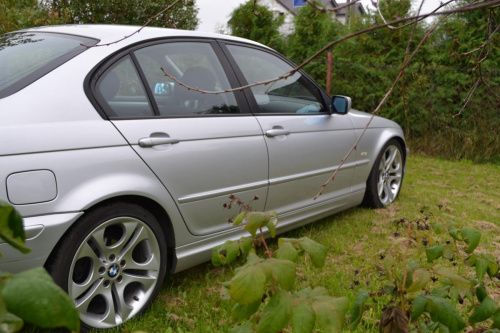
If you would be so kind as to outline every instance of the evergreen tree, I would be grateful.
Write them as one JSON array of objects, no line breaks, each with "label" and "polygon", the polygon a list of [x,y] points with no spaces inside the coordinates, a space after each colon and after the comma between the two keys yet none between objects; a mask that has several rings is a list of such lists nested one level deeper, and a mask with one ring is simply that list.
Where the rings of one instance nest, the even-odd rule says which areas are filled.
[{"label": "evergreen tree", "polygon": [[35,0],[0,0],[0,8],[3,8],[0,12],[0,34],[21,29],[37,26],[66,23],[69,19],[69,14],[67,10],[58,11],[54,11],[49,8],[42,2]]},{"label": "evergreen tree", "polygon": [[[300,63],[307,59],[330,41],[335,40],[342,28],[339,22],[333,21],[331,13],[324,13],[319,11],[308,5],[303,7],[299,10],[297,15],[294,19],[294,33],[291,34],[288,41],[288,48],[286,55],[296,63]],[[326,86],[326,52],[325,55],[316,59],[305,67],[306,72],[319,82],[322,86]]]},{"label": "evergreen tree", "polygon": [[[71,14],[71,22],[77,24],[90,23],[141,25],[145,24],[148,20],[159,12],[164,8],[173,3],[176,0],[144,0],[140,1],[132,0],[95,0],[91,1],[69,0],[48,0],[47,2],[54,11],[59,11],[68,10]],[[179,29],[195,30],[198,25],[199,21],[197,17],[198,9],[195,4],[195,0],[186,0],[178,3],[170,10],[151,22],[149,26],[165,27]]]},{"label": "evergreen tree", "polygon": [[248,0],[247,2],[241,5],[232,12],[228,25],[231,32],[231,35],[256,41],[275,49],[278,51],[283,51],[284,41],[279,31],[279,27],[284,23],[284,16],[275,16],[274,14],[268,7],[256,4],[254,10],[254,0]]}]

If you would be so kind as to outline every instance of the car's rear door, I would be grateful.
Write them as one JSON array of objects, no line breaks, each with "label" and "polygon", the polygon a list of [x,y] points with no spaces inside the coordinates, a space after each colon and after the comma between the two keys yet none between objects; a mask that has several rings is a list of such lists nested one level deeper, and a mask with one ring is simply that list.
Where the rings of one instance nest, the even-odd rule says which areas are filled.
[{"label": "car's rear door", "polygon": [[[254,209],[264,209],[268,187],[268,156],[260,125],[250,112],[242,93],[208,94],[186,89],[177,80],[205,91],[228,89],[238,83],[217,43],[209,40],[176,40],[165,42],[158,42],[133,49],[114,62],[97,80],[95,86],[96,94],[110,115],[111,120],[137,153],[153,171],[175,199],[189,230],[196,235],[205,235],[222,231],[231,227],[226,220],[237,211],[237,207],[230,212],[222,207],[230,194],[236,194],[246,202],[256,195],[260,198],[253,203]],[[173,77],[166,77],[165,72]]]},{"label": "car's rear door", "polygon": [[[342,198],[348,198],[351,192],[351,185],[356,164],[354,157],[350,157],[342,167],[334,183],[327,187],[324,193],[317,201],[313,200],[323,184],[337,167],[356,139],[352,123],[348,116],[329,113],[328,97],[311,79],[298,72],[284,80],[255,86],[251,88],[253,98],[249,98],[251,107],[263,130],[269,155],[269,180],[270,186],[266,210],[277,210],[282,217],[297,217],[316,214],[320,211],[334,208],[334,204],[343,205]],[[226,45],[229,58],[239,75],[249,84],[261,82],[278,77],[294,69],[289,63],[269,50],[228,43]]]}]

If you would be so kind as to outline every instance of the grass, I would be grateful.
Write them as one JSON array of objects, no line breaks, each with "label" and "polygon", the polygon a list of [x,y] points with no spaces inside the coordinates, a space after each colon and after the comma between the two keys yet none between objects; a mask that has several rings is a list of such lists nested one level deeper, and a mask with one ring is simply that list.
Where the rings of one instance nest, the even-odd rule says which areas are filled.
[{"label": "grass", "polygon": [[[376,290],[380,283],[370,275],[366,268],[372,255],[392,245],[395,229],[394,222],[401,218],[416,219],[422,216],[421,209],[430,211],[443,220],[452,220],[463,226],[475,227],[483,231],[479,251],[487,252],[500,259],[500,165],[476,165],[469,162],[456,162],[416,156],[411,156],[408,161],[404,184],[398,200],[387,208],[376,210],[356,208],[337,214],[286,234],[286,238],[307,236],[325,245],[329,250],[324,269],[317,269],[308,265],[299,264],[298,274],[296,283],[298,288],[308,285],[326,287],[332,296],[346,296],[353,302],[359,290]],[[225,332],[231,328],[231,305],[220,297],[221,284],[232,277],[232,267],[215,268],[209,262],[172,276],[167,277],[159,296],[145,315],[130,321],[112,332],[124,332],[145,331],[150,333]],[[383,304],[376,305],[365,313],[364,320],[356,332],[378,332],[377,322]],[[500,286],[492,295],[500,302]]]}]

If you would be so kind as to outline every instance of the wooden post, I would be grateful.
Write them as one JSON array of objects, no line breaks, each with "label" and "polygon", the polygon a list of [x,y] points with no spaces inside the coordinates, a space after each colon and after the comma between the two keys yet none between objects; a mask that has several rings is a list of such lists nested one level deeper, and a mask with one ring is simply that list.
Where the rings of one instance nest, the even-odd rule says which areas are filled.
[{"label": "wooden post", "polygon": [[332,51],[330,50],[328,50],[327,57],[327,93],[330,97],[331,95],[331,87],[332,69],[332,61],[333,63],[332,56]]}]

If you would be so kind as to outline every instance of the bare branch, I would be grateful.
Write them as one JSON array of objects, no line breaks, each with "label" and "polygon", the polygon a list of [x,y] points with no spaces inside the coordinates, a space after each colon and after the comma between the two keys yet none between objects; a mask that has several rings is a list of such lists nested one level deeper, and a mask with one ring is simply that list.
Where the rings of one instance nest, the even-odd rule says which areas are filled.
[{"label": "bare branch", "polygon": [[461,7],[446,11],[414,16],[406,18],[401,18],[388,23],[374,26],[349,34],[327,44],[306,60],[290,71],[278,77],[263,81],[253,83],[243,86],[235,88],[217,91],[208,91],[193,87],[183,83],[178,79],[168,73],[162,68],[164,75],[170,78],[182,86],[190,90],[206,94],[219,94],[239,91],[259,85],[265,85],[284,79],[286,79],[294,74],[331,47],[341,42],[365,33],[387,27],[387,26],[409,21],[414,21],[421,18],[425,18],[431,16],[447,16],[455,13],[471,11],[484,8],[488,8],[500,4],[500,0],[493,0],[474,5],[465,5]]},{"label": "bare branch", "polygon": [[183,0],[176,0],[176,1],[162,10],[157,14],[149,19],[146,23],[133,33],[113,42],[108,43],[104,44],[89,45],[81,44],[81,45],[89,48],[94,47],[109,46],[120,42],[131,37],[132,36],[138,33],[144,28],[149,25],[152,21],[164,13],[172,8],[178,3]]},{"label": "bare branch", "polygon": [[437,27],[447,16],[443,16],[438,22],[433,25],[422,39],[411,55],[405,60],[399,73],[389,90],[388,90],[377,107],[372,113],[372,115],[358,138],[354,144],[342,160],[335,171],[332,175],[321,187],[320,191],[316,195],[313,200],[316,200],[320,196],[321,196],[327,186],[333,181],[343,165],[347,159],[357,147],[369,127],[375,116],[380,110],[387,99],[392,93],[395,87],[401,78],[403,74],[405,69],[419,50],[425,41]]}]

